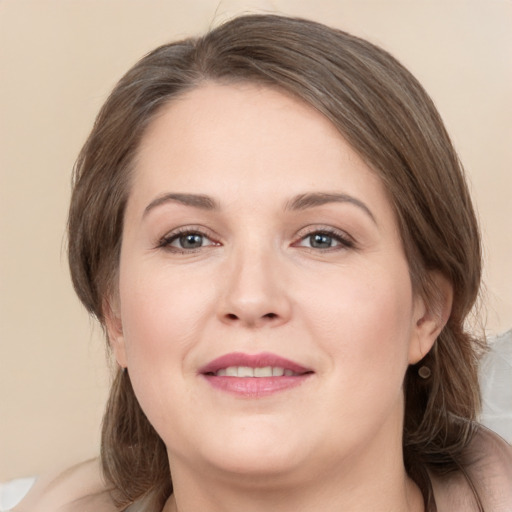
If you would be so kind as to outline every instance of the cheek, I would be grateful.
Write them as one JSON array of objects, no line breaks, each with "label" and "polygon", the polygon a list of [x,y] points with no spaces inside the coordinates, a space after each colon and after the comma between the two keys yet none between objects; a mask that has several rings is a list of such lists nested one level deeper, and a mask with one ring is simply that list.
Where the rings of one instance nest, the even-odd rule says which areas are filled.
[{"label": "cheek", "polygon": [[309,324],[308,329],[316,331],[316,337],[331,355],[332,365],[344,367],[336,373],[349,384],[354,382],[358,385],[365,379],[372,380],[374,376],[386,376],[401,384],[407,365],[409,344],[411,337],[413,299],[407,264],[403,262],[399,265],[368,269],[364,268],[343,272],[331,277],[328,285],[321,290],[317,287],[307,290],[309,311],[304,313]]},{"label": "cheek", "polygon": [[129,272],[121,273],[120,279],[121,313],[127,364],[131,382],[139,403],[155,428],[161,433],[165,430],[169,417],[179,413],[194,397],[188,396],[189,388],[185,385],[187,361],[199,334],[204,329],[202,319],[206,314],[208,303],[205,297],[205,290],[184,281],[182,276],[153,271],[152,266],[147,265],[139,271],[132,265]]},{"label": "cheek", "polygon": [[175,272],[152,272],[150,264],[146,269],[142,269],[139,276],[133,274],[120,277],[124,286],[121,289],[121,313],[123,320],[123,330],[128,358],[138,364],[142,361],[165,357],[185,351],[202,327],[202,321],[210,307],[211,300],[209,298],[211,291],[208,286],[201,286],[200,280],[192,282],[182,274]]},{"label": "cheek", "polygon": [[137,272],[133,264],[126,274],[121,274],[121,313],[127,362],[132,382],[142,404],[157,400],[162,396],[162,386],[170,385],[177,379],[181,379],[188,367],[187,359],[204,330],[205,320],[209,315],[212,301],[209,297],[212,289],[201,285],[200,281],[191,282],[182,273],[155,271],[152,265],[148,264]]}]

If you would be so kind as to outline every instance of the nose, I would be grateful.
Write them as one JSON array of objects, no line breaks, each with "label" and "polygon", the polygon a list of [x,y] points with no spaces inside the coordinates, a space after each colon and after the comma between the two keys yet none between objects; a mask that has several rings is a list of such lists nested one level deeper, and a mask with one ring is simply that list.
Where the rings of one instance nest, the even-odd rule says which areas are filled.
[{"label": "nose", "polygon": [[284,324],[290,319],[292,307],[286,282],[284,269],[278,255],[272,254],[272,250],[258,251],[241,250],[236,252],[226,261],[227,273],[224,277],[223,293],[218,305],[218,311],[219,319],[224,323],[252,328],[268,326],[274,327]]}]

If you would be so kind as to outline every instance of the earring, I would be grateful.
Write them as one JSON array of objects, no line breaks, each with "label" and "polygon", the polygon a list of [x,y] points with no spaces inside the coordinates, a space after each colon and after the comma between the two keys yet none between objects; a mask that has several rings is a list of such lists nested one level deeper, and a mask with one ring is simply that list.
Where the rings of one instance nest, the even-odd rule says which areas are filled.
[{"label": "earring", "polygon": [[418,369],[418,374],[421,378],[426,380],[427,379],[431,376],[431,370],[428,366],[424,365]]}]

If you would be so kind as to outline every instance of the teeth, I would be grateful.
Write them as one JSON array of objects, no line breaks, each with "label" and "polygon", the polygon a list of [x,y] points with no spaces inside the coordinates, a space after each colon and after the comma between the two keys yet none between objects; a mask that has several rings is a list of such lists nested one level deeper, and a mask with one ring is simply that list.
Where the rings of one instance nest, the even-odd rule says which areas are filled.
[{"label": "teeth", "polygon": [[236,367],[229,367],[225,369],[226,373],[226,376],[238,377],[238,368]]},{"label": "teeth", "polygon": [[267,367],[259,368],[254,368],[254,376],[257,377],[270,377],[274,374],[272,372],[272,367],[268,366]]},{"label": "teeth", "polygon": [[258,377],[285,376],[294,376],[299,375],[291,370],[280,367],[273,367],[269,366],[265,367],[258,367],[254,368],[245,366],[234,366],[221,369],[216,372],[216,376],[243,377]]},{"label": "teeth", "polygon": [[254,377],[254,369],[250,367],[247,367],[241,366],[239,367],[238,368],[238,377]]}]

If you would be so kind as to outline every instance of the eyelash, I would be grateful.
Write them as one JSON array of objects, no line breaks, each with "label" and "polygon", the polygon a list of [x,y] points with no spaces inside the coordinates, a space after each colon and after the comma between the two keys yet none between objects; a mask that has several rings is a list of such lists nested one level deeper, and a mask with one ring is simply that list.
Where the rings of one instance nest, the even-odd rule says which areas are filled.
[{"label": "eyelash", "polygon": [[[356,247],[354,240],[344,232],[333,228],[317,227],[310,227],[306,233],[302,233],[296,242],[291,245],[294,247],[302,247],[315,252],[324,252],[351,249]],[[174,253],[188,254],[196,252],[207,247],[220,245],[220,243],[214,240],[212,236],[206,233],[203,228],[184,227],[167,234],[158,241],[157,248],[162,248]],[[176,241],[185,236],[197,236],[210,241],[210,243],[199,247],[189,248],[178,247],[171,245]],[[332,247],[322,248],[318,248],[302,245],[300,243],[315,235],[328,237],[338,244]]]},{"label": "eyelash", "polygon": [[[349,235],[342,231],[333,228],[317,227],[310,227],[306,233],[301,233],[300,237],[297,242],[294,242],[293,246],[299,246],[317,252],[324,252],[342,250],[351,249],[356,247],[355,241]],[[299,245],[300,243],[315,235],[326,236],[339,244],[338,246],[323,248],[318,248]]]},{"label": "eyelash", "polygon": [[[183,227],[165,235],[165,236],[161,238],[157,245],[157,248],[162,248],[174,253],[188,254],[193,253],[210,246],[218,246],[220,244],[214,240],[212,236],[205,233],[204,228],[201,229],[192,227]],[[186,248],[173,246],[172,243],[186,236],[199,236],[210,241],[208,245],[195,248]]]}]

